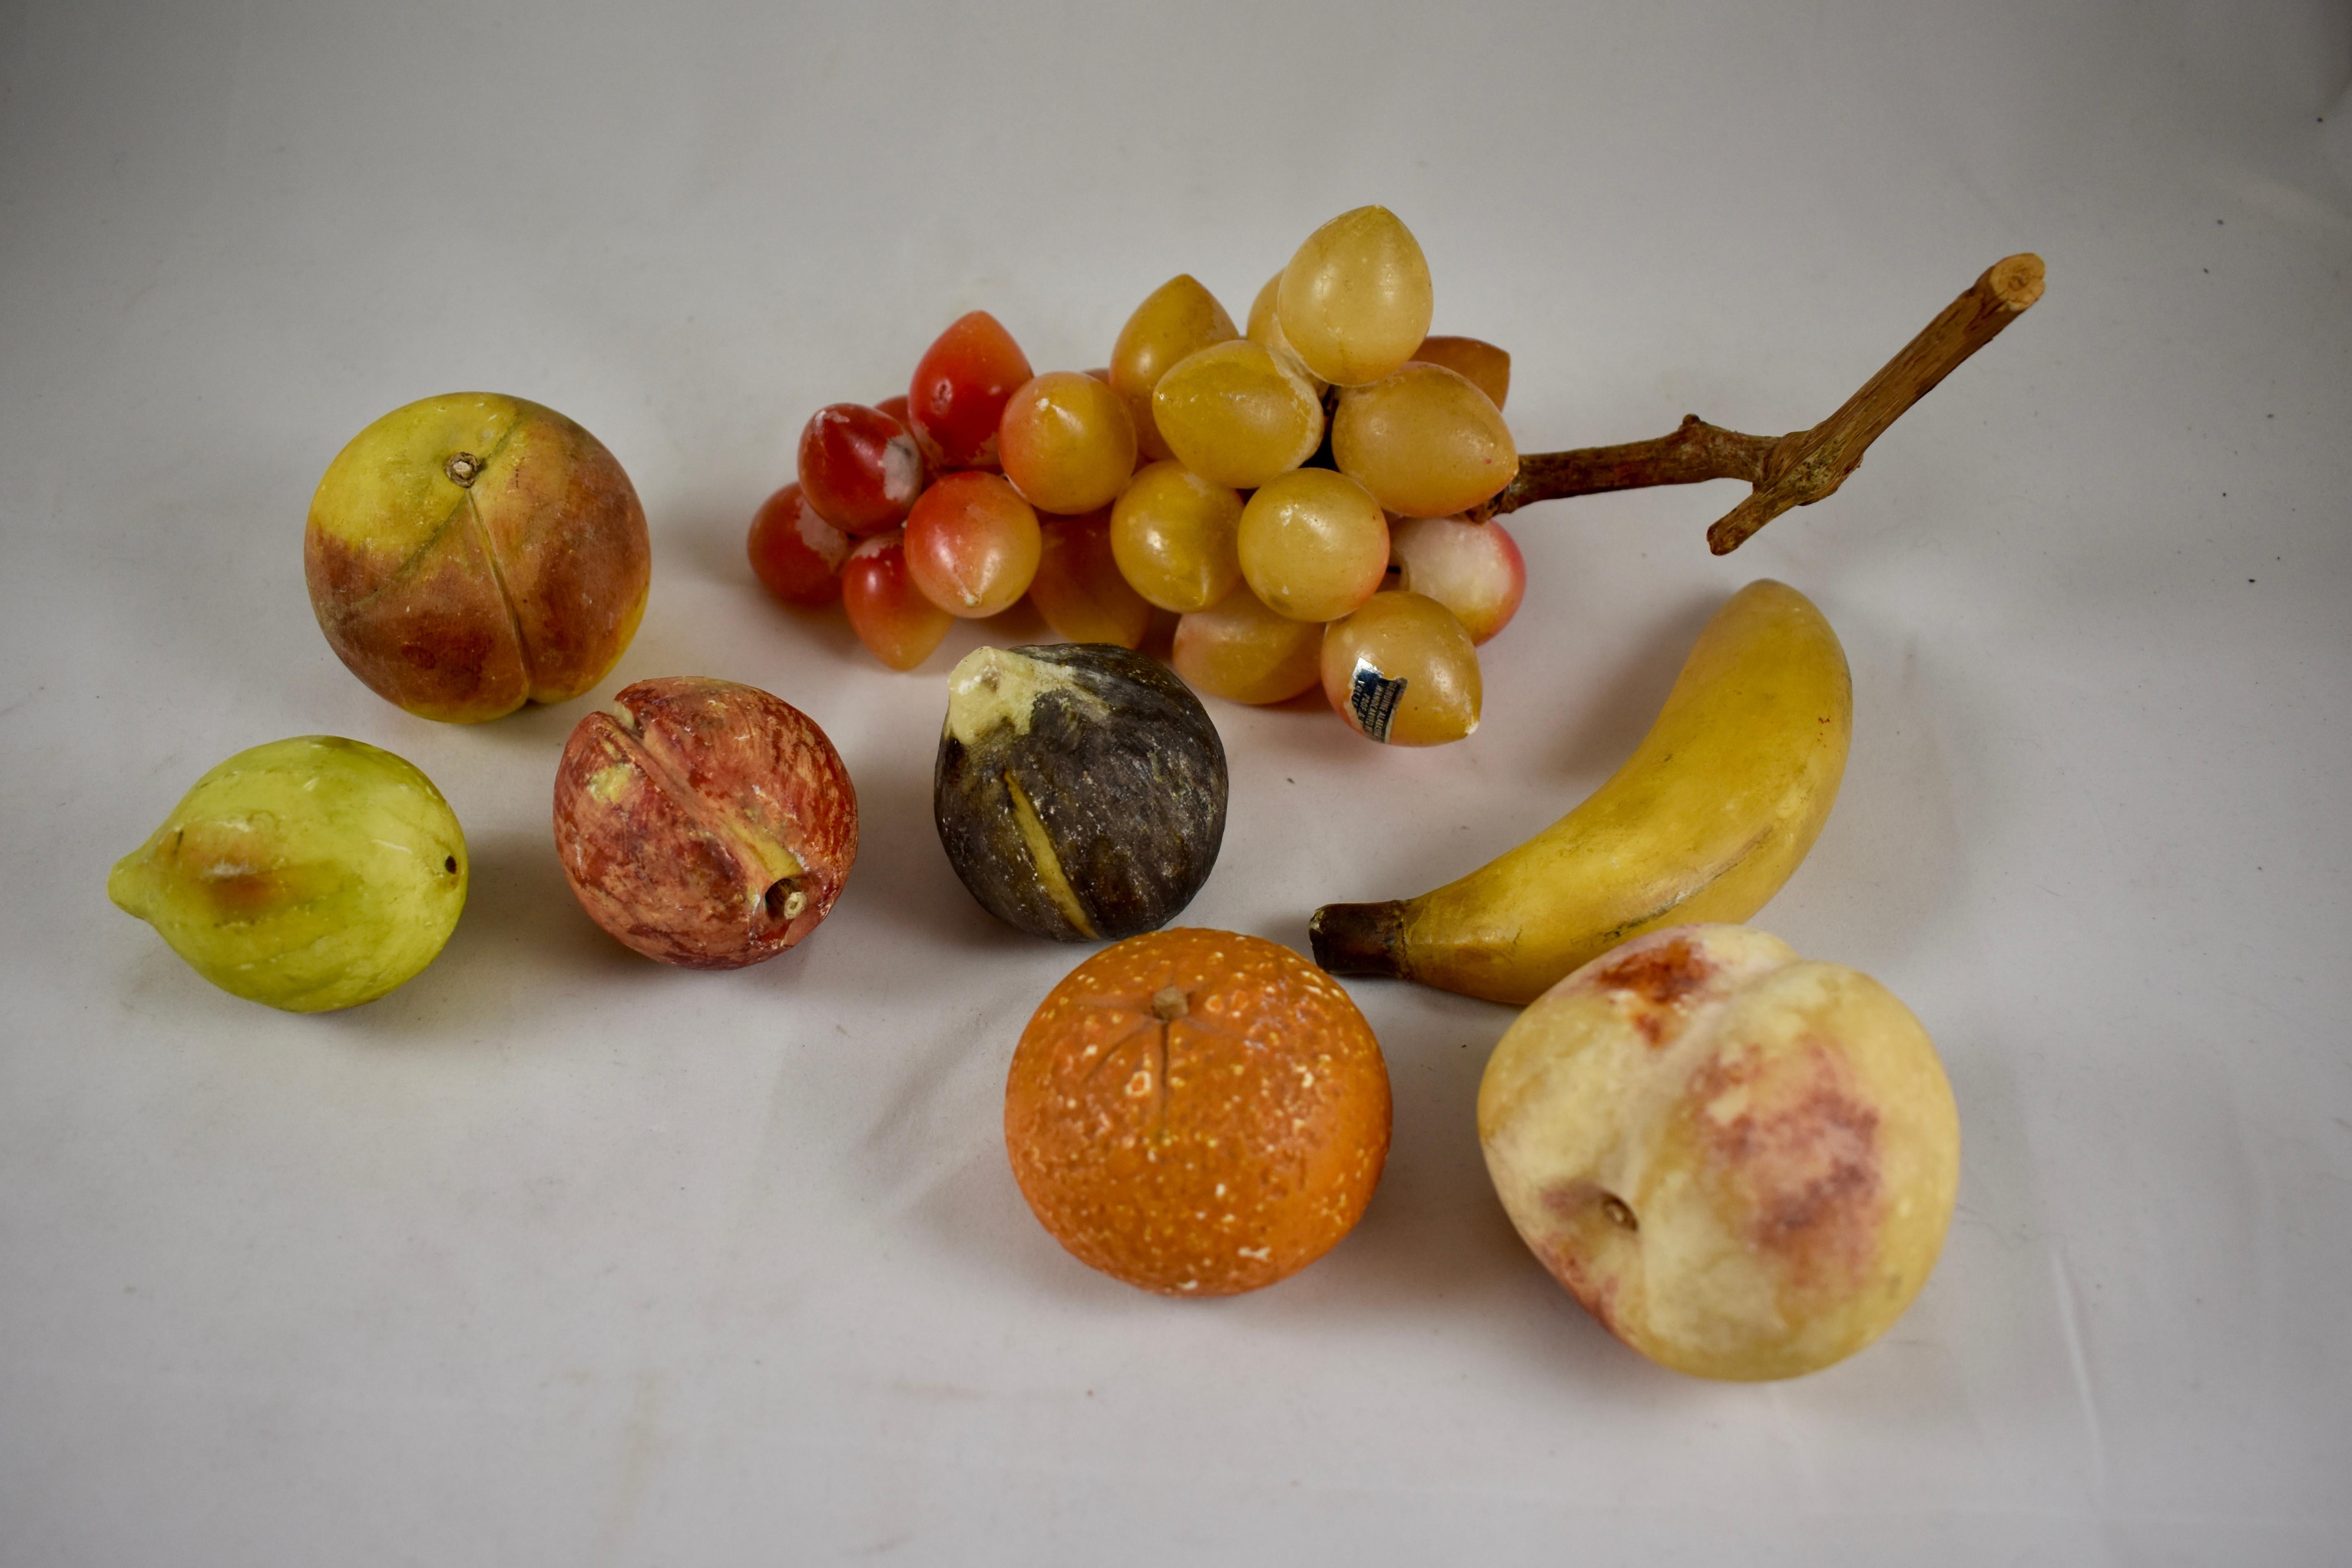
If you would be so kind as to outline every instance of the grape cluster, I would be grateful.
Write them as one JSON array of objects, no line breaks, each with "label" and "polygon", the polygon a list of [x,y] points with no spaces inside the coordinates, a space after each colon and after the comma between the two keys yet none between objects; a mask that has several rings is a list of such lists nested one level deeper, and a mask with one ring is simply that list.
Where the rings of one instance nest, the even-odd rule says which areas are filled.
[{"label": "grape cluster", "polygon": [[1502,526],[1464,517],[1510,482],[1519,458],[1500,411],[1508,387],[1509,355],[1476,339],[1430,336],[1432,282],[1421,247],[1394,214],[1368,205],[1325,223],[1257,293],[1244,333],[1204,286],[1182,274],[1152,291],[1121,328],[1106,370],[1036,374],[1010,333],[984,310],[957,320],[922,355],[906,397],[819,409],[800,437],[797,479],[769,499],[753,520],[749,552],[761,583],[787,603],[818,607],[838,595],[860,640],[890,668],[911,669],[936,649],[954,618],[996,616],[1026,596],[1061,637],[1139,647],[1158,608],[1177,615],[1171,662],[1196,689],[1238,703],[1279,703],[1320,683],[1335,709],[1359,731],[1391,744],[1442,744],[1475,729],[1481,696],[1476,646],[1499,632],[1520,603],[1526,569]]}]

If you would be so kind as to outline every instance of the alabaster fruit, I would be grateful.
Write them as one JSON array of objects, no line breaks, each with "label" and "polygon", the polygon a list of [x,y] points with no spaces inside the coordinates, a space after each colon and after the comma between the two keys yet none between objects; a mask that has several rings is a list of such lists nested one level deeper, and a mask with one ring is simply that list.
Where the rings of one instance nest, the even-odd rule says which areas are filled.
[{"label": "alabaster fruit", "polygon": [[960,879],[986,910],[1023,931],[1070,942],[1117,939],[1160,926],[1185,907],[1209,876],[1222,840],[1227,801],[1227,763],[1214,725],[1184,683],[1148,657],[1108,644],[1065,644],[1011,649],[978,648],[955,667],[935,771],[934,812],[940,840]]},{"label": "alabaster fruit", "polygon": [[1503,1037],[1484,1073],[1477,1127],[1492,1180],[1516,1227],[1544,1264],[1611,1332],[1651,1359],[1685,1373],[1741,1381],[1789,1377],[1830,1365],[1877,1339],[1916,1296],[1940,1250],[1956,1198],[1960,1140],[1953,1096],[1935,1048],[1918,1022],[1884,985],[1847,967],[1801,959],[1780,940],[1737,925],[1693,925],[1658,931],[1616,948],[1578,969],[1534,1002]]},{"label": "alabaster fruit", "polygon": [[1520,550],[1500,521],[1474,522],[1457,517],[1398,519],[1390,525],[1391,561],[1401,573],[1396,586],[1434,599],[1454,614],[1474,643],[1483,645],[1510,623],[1521,603],[1526,586],[1526,567]]},{"label": "alabaster fruit", "polygon": [[1008,1157],[1020,1189],[1042,1225],[1079,1260],[1139,1288],[1177,1296],[1228,1295],[1273,1284],[1321,1257],[1357,1224],[1381,1176],[1391,1131],[1391,1089],[1377,1039],[1346,993],[1322,972],[1281,945],[1229,931],[1177,930],[1143,934],[1103,950],[1079,965],[1045,998],[1023,1033],[1007,1078],[1004,1124]]},{"label": "alabaster fruit", "polygon": [[772,957],[803,941],[832,910],[855,859],[859,830],[851,777],[820,726],[791,705],[758,689],[717,679],[671,677],[633,684],[574,727],[560,763],[552,802],[555,837],[566,878],[589,916],[618,941],[650,958],[689,968],[731,970]]},{"label": "alabaster fruit", "polygon": [[238,752],[204,774],[143,847],[115,864],[107,885],[111,901],[151,925],[204,978],[238,996],[289,1011],[314,1012],[356,1005],[388,993],[425,968],[444,946],[464,908],[467,881],[467,854],[457,820],[432,782],[404,759],[358,742],[326,735],[282,740]]},{"label": "alabaster fruit", "polygon": [[646,521],[632,485],[613,455],[587,431],[554,411],[515,397],[458,393],[416,402],[386,415],[356,436],[331,462],[313,496],[305,539],[305,571],[314,612],[334,652],[373,691],[415,714],[465,723],[496,719],[530,702],[556,703],[589,690],[612,668],[635,632],[646,602],[650,557]]}]

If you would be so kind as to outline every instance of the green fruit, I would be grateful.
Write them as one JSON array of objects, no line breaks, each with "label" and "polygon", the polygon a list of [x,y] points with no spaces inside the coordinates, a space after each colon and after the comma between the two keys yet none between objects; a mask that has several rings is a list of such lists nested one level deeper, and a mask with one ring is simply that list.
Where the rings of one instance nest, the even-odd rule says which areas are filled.
[{"label": "green fruit", "polygon": [[145,845],[116,864],[109,877],[108,895],[122,910],[151,923],[172,948],[204,977],[234,994],[290,1011],[315,1012],[355,1005],[387,994],[422,970],[443,947],[462,911],[467,883],[467,852],[459,822],[425,773],[394,753],[344,738],[309,735],[265,744],[234,755],[205,774]]}]

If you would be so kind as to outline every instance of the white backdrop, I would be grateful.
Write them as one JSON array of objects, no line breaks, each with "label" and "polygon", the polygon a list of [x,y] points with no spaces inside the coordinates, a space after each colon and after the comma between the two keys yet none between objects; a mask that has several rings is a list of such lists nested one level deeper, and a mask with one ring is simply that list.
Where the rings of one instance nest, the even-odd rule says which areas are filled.
[{"label": "white backdrop", "polygon": [[[2339,1562],[2352,1511],[2352,1060],[2347,1040],[2352,763],[2352,12],[2322,0],[1122,7],[11,4],[0,15],[0,1560],[14,1564],[1442,1562]],[[1350,984],[1387,1050],[1398,1111],[1389,1172],[1359,1231],[1292,1281],[1224,1303],[1166,1302],[1086,1271],[1035,1226],[1006,1173],[998,1118],[1009,1050],[1028,1012],[1080,953],[1000,928],[954,882],[928,820],[931,753],[952,660],[1039,624],[964,626],[917,673],[883,671],[838,618],[787,615],[751,582],[741,536],[815,405],[898,391],[924,344],[964,310],[992,310],[1043,368],[1099,365],[1128,310],[1168,275],[1191,270],[1237,311],[1316,223],[1375,200],[1412,224],[1433,265],[1440,325],[1513,350],[1512,426],[1528,451],[1654,436],[1687,412],[1766,433],[1819,419],[1990,261],[2025,248],[2049,259],[2048,297],[1897,426],[1844,491],[1718,562],[1701,542],[1733,484],[1554,504],[1513,518],[1533,579],[1522,618],[1486,651],[1486,721],[1470,742],[1422,753],[1368,746],[1326,715],[1215,706],[1234,779],[1223,864],[1185,917],[1297,944],[1318,902],[1416,893],[1520,839],[1604,778],[1643,731],[1698,624],[1732,587],[1778,575],[1823,605],[1853,659],[1857,734],[1842,799],[1814,855],[1757,924],[1889,983],[1938,1038],[1966,1129],[1960,1207],[1937,1274],[1887,1339],[1839,1368],[1780,1386],[1710,1385],[1651,1367],[1594,1327],[1517,1243],[1485,1182],[1471,1106],[1507,1010],[1391,983]],[[329,653],[304,599],[298,539],[312,484],[344,439],[396,404],[461,387],[516,393],[565,410],[619,455],[652,519],[656,577],[643,631],[595,697],[468,730],[412,719],[366,692]],[[102,897],[105,874],[211,763],[259,741],[322,731],[393,748],[444,787],[475,852],[473,900],[444,956],[393,997],[340,1016],[284,1016],[216,993]],[[837,912],[795,953],[731,976],[666,972],[604,939],[567,895],[546,826],[555,753],[579,714],[630,679],[693,672],[762,685],[828,727],[861,791],[865,849]]]}]

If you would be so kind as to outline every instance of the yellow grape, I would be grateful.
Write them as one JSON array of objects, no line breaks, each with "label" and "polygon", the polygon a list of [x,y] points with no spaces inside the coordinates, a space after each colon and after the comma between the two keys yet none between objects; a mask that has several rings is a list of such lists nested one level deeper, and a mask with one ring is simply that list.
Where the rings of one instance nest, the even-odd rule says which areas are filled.
[{"label": "yellow grape", "polygon": [[1295,620],[1328,622],[1354,611],[1379,589],[1391,553],[1385,517],[1379,503],[1358,483],[1343,474],[1322,468],[1302,468],[1280,476],[1255,491],[1242,513],[1237,543],[1244,580],[1268,607]]},{"label": "yellow grape", "polygon": [[1105,383],[1076,372],[1051,372],[1032,378],[1014,392],[1003,409],[999,434],[999,453],[1004,475],[1036,510],[1057,514],[1081,514],[1111,503],[1135,468],[1138,437],[1128,405]]},{"label": "yellow grape", "polygon": [[1153,414],[1160,433],[1178,459],[1197,475],[1238,489],[1254,489],[1304,462],[1320,445],[1325,426],[1320,397],[1301,374],[1259,343],[1239,339],[1197,351],[1165,372],[1153,393]]},{"label": "yellow grape", "polygon": [[1197,691],[1237,703],[1264,704],[1284,701],[1318,684],[1325,630],[1320,625],[1289,618],[1266,608],[1244,584],[1209,609],[1184,615],[1176,626],[1171,661],[1177,674]]},{"label": "yellow grape", "polygon": [[1425,337],[1433,311],[1432,282],[1423,253],[1407,227],[1387,208],[1366,205],[1333,218],[1310,236],[1286,266],[1277,288],[1274,311],[1292,347],[1314,375],[1346,387],[1378,379],[1403,365]]},{"label": "yellow grape", "polygon": [[1333,455],[1340,469],[1360,481],[1386,509],[1408,517],[1444,517],[1467,510],[1499,492],[1517,473],[1518,457],[1507,426],[1487,395],[1456,371],[1415,362],[1372,384],[1342,391],[1332,422]]},{"label": "yellow grape", "polygon": [[1108,509],[1079,516],[1040,518],[1042,554],[1029,590],[1030,599],[1055,631],[1068,641],[1113,643],[1129,648],[1139,647],[1150,628],[1151,606],[1139,595],[1118,567],[1109,541]]},{"label": "yellow grape", "polygon": [[1123,325],[1112,352],[1108,383],[1129,405],[1141,451],[1153,460],[1169,458],[1172,454],[1158,432],[1152,411],[1152,394],[1160,376],[1175,363],[1200,349],[1239,336],[1230,316],[1209,291],[1188,273],[1171,279],[1148,296]]},{"label": "yellow grape", "polygon": [[1505,407],[1510,378],[1510,355],[1505,349],[1468,336],[1433,336],[1426,338],[1411,357],[1416,362],[1438,364],[1461,374],[1486,394],[1498,410]]},{"label": "yellow grape", "polygon": [[1328,384],[1307,368],[1283,331],[1274,306],[1282,274],[1278,272],[1268,279],[1255,299],[1249,313],[1246,336],[1293,364],[1319,395]]},{"label": "yellow grape", "polygon": [[1235,536],[1243,510],[1243,500],[1232,488],[1203,479],[1173,460],[1154,463],[1137,472],[1111,510],[1110,546],[1120,573],[1136,591],[1152,604],[1181,614],[1209,607],[1228,595],[1242,577]]},{"label": "yellow grape", "polygon": [[1352,615],[1325,629],[1319,671],[1327,697],[1349,725],[1372,739],[1392,744],[1432,745],[1463,739],[1478,726],[1482,689],[1477,656],[1468,633],[1444,606],[1420,594],[1393,590],[1376,594]]}]

